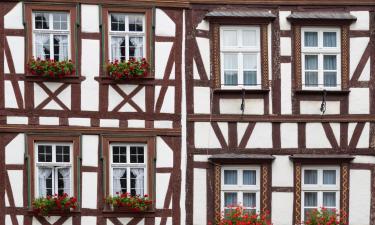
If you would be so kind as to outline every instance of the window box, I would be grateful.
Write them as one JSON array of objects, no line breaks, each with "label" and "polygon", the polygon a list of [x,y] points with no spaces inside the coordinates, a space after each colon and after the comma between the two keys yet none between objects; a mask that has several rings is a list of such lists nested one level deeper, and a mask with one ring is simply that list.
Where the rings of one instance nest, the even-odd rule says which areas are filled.
[{"label": "window box", "polygon": [[122,193],[124,194],[113,196],[109,196],[106,198],[107,208],[111,210],[111,211],[132,212],[142,212],[147,211],[151,208],[152,204],[152,200],[150,200],[146,194],[142,197],[138,195],[132,196],[131,195],[127,193]]},{"label": "window box", "polygon": [[113,80],[121,80],[136,79],[145,78],[149,76],[150,72],[150,66],[146,59],[144,58],[140,60],[134,59],[136,58],[132,58],[127,61],[121,61],[117,60],[117,59],[112,62],[108,62],[107,67],[107,69],[108,77]]},{"label": "window box", "polygon": [[37,198],[33,202],[33,212],[38,215],[41,216],[47,216],[53,214],[64,214],[69,213],[77,208],[77,199],[74,197],[69,197],[68,194],[64,193],[63,195],[57,196],[58,195]]},{"label": "window box", "polygon": [[32,75],[28,75],[28,76],[33,77],[41,77],[49,79],[58,79],[76,77],[78,77],[74,75],[75,71],[75,67],[74,63],[70,60],[57,61],[48,59],[44,59],[44,60],[40,58],[34,59],[34,58],[29,61],[27,66],[28,70],[28,72]]}]

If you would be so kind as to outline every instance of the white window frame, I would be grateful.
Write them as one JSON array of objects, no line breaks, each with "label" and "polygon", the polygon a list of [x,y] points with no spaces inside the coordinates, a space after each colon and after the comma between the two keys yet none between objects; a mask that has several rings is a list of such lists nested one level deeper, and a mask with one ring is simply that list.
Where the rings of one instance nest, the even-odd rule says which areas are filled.
[{"label": "white window frame", "polygon": [[[50,39],[50,59],[54,59],[54,51],[53,36],[56,35],[67,35],[68,43],[68,59],[71,59],[71,29],[70,18],[70,14],[69,12],[61,11],[33,11],[32,14],[32,46],[33,56],[37,57],[36,56],[36,34],[48,34]],[[67,30],[54,30],[53,27],[53,14],[56,13],[66,13],[67,15]],[[36,13],[48,13],[49,15],[49,29],[37,29],[35,25],[35,17]]]},{"label": "white window frame", "polygon": [[[70,170],[70,193],[66,193],[71,196],[73,195],[74,185],[73,187],[74,182],[73,177],[74,179],[73,158],[73,144],[69,142],[37,142],[34,144],[35,152],[34,150],[35,171],[35,183],[35,192],[36,196],[41,197],[39,191],[39,168],[51,168],[52,170],[52,194],[56,194],[58,191],[58,178],[57,174],[59,169],[64,168],[69,168]],[[38,146],[41,145],[48,145],[52,146],[52,162],[39,162],[38,153]],[[69,148],[70,162],[56,162],[56,146],[69,146]]]},{"label": "white window frame", "polygon": [[[301,58],[302,66],[301,64],[302,74],[302,89],[307,90],[341,90],[341,29],[337,27],[301,27]],[[318,86],[314,87],[308,86],[305,85],[305,55],[318,55]],[[336,79],[337,83],[337,87],[324,86],[324,64],[323,66],[324,61],[323,56],[325,55],[336,55],[337,59],[337,66],[336,71],[337,75]],[[337,43],[336,47],[323,47],[323,32],[336,32]],[[305,47],[305,32],[318,32],[318,47]]]},{"label": "white window frame", "polygon": [[[141,143],[111,143],[110,146],[110,153],[109,160],[110,158],[109,167],[110,165],[109,184],[110,191],[109,193],[113,196],[117,194],[113,192],[113,169],[118,168],[126,168],[127,170],[127,193],[130,193],[131,189],[130,176],[130,169],[133,168],[143,168],[144,170],[144,184],[143,191],[144,189],[144,194],[147,194],[149,190],[148,189],[148,156],[147,144]],[[130,163],[130,147],[134,146],[138,147],[142,146],[144,149],[144,163]],[[126,150],[126,155],[127,163],[113,163],[113,146],[115,146],[126,147],[127,151]]]},{"label": "white window frame", "polygon": [[[241,166],[229,165],[227,166],[222,166],[221,169],[221,211],[224,211],[226,209],[224,200],[224,193],[237,193],[237,203],[243,206],[243,194],[246,193],[255,193],[256,195],[256,206],[255,208],[249,207],[243,207],[243,209],[255,209],[256,212],[260,212],[260,166]],[[245,170],[251,170],[256,171],[256,185],[243,185],[243,171]],[[236,170],[237,172],[237,185],[225,185],[224,182],[224,171],[227,170]]]},{"label": "white window frame", "polygon": [[[220,26],[220,48],[221,84],[221,89],[261,89],[262,85],[261,84],[261,59],[260,26],[228,26]],[[224,53],[229,54],[227,53],[237,54],[238,65],[238,86],[232,85],[224,85]],[[243,68],[243,54],[257,54],[257,85],[244,85],[243,76],[244,69]],[[238,40],[237,39],[237,46],[229,47],[224,47],[223,39],[224,31],[236,31]],[[243,37],[242,32],[248,30],[256,32],[256,46],[242,46],[242,38]],[[241,45],[238,45],[240,43]]]},{"label": "white window frame", "polygon": [[[303,222],[304,220],[304,209],[307,208],[306,209],[310,208],[315,209],[315,207],[306,207],[304,205],[305,192],[316,192],[317,194],[317,209],[323,207],[323,192],[335,192],[336,194],[336,207],[326,207],[324,208],[331,209],[336,209],[338,212],[340,208],[340,175],[341,177],[340,171],[340,167],[338,166],[304,166],[302,167],[301,182],[301,190],[302,194],[301,203],[301,218]],[[336,184],[334,185],[323,185],[323,171],[326,170],[335,170],[336,172]],[[318,184],[304,184],[304,178],[305,170],[315,170],[318,172],[317,177]]]},{"label": "white window frame", "polygon": [[[114,59],[112,59],[112,50],[111,45],[112,37],[125,37],[125,44],[126,50],[125,54],[126,60],[129,60],[129,36],[134,37],[143,37],[143,53],[142,51],[143,58],[146,58],[146,30],[145,14],[139,13],[127,13],[115,12],[113,13],[108,13],[108,54],[109,61],[114,61]],[[125,15],[125,31],[112,31],[111,28],[111,15],[114,14],[121,14]],[[143,24],[142,23],[143,28],[143,32],[135,31],[129,31],[129,19],[128,15],[133,15],[142,16]]]}]

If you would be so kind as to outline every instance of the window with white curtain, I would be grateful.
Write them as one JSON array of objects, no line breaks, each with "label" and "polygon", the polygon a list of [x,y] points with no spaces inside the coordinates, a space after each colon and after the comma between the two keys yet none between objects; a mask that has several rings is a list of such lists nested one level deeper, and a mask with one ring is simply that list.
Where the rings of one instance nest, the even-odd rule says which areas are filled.
[{"label": "window with white curtain", "polygon": [[302,220],[305,220],[308,213],[315,209],[318,209],[322,207],[333,210],[339,210],[340,204],[339,197],[340,199],[340,168],[336,166],[321,166],[317,167],[303,167],[302,176]]},{"label": "window with white curtain", "polygon": [[260,30],[259,26],[220,26],[220,40],[221,74],[221,88],[244,88],[248,89],[255,88],[261,88],[260,49]]},{"label": "window with white curtain", "polygon": [[230,211],[229,207],[239,205],[243,206],[245,212],[250,214],[255,213],[259,211],[260,199],[260,176],[259,178],[260,171],[260,167],[241,167],[223,166],[221,170],[221,206],[226,215]]},{"label": "window with white curtain", "polygon": [[33,56],[37,58],[46,59],[52,59],[58,61],[66,60],[70,58],[70,24],[69,13],[65,12],[50,12],[35,11],[33,14]]},{"label": "window with white curtain", "polygon": [[133,196],[138,195],[142,196],[147,193],[147,162],[146,145],[142,144],[111,144],[110,148],[111,152],[110,176],[111,178],[110,182],[111,186],[111,194],[115,195],[123,193],[129,193]]},{"label": "window with white curtain", "polygon": [[110,13],[108,18],[109,24],[109,56],[110,61],[118,60],[121,61],[128,60],[131,58],[141,59],[145,57],[145,18],[144,14],[124,13]]},{"label": "window with white curtain", "polygon": [[37,196],[41,197],[50,196],[55,194],[62,195],[65,193],[72,195],[72,151],[72,147],[71,143],[36,143],[35,152],[35,156],[36,175],[37,179],[35,183],[36,183],[36,188]]},{"label": "window with white curtain", "polygon": [[302,34],[301,46],[302,54],[301,60],[302,58],[303,89],[339,89],[341,85],[341,75],[340,71],[341,65],[341,55],[340,32],[340,28],[332,28],[302,27]]}]

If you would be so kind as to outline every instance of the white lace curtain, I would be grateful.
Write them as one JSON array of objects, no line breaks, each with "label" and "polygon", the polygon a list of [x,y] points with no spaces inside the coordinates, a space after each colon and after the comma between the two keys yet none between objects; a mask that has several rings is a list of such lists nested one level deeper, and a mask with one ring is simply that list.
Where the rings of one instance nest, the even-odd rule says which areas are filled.
[{"label": "white lace curtain", "polygon": [[135,181],[135,186],[136,194],[139,195],[143,196],[144,194],[144,169],[140,168],[141,169],[131,169],[132,176],[133,175],[134,175],[136,180]]},{"label": "white lace curtain", "polygon": [[48,177],[52,174],[52,169],[50,168],[40,168],[38,169],[39,173],[38,175],[39,183],[39,196],[42,197],[46,196],[47,192],[46,181]]},{"label": "white lace curtain", "polygon": [[59,62],[60,61],[68,59],[68,39],[67,35],[54,35],[54,38],[58,43],[59,48],[58,49],[59,52],[54,52],[55,56],[58,55]]},{"label": "white lace curtain", "polygon": [[113,169],[113,194],[120,193],[122,193],[121,178],[125,175],[126,171],[126,168],[115,168],[117,169]]},{"label": "white lace curtain", "polygon": [[64,193],[70,194],[70,168],[61,168],[60,167],[59,172],[62,176],[63,177],[63,181],[64,189],[63,188]]},{"label": "white lace curtain", "polygon": [[46,53],[44,49],[48,50],[48,54],[50,54],[50,45],[49,40],[50,42],[50,38],[49,34],[39,34],[35,35],[35,49],[36,53],[35,57],[38,57],[44,60],[46,59]]},{"label": "white lace curtain", "polygon": [[133,57],[138,58],[138,59],[143,57],[142,50],[143,42],[143,38],[141,37],[131,37],[129,38],[130,46],[134,47],[134,55],[131,56]]},{"label": "white lace curtain", "polygon": [[122,45],[124,48],[125,42],[125,38],[123,37],[112,37],[111,40],[111,56],[113,61],[117,59],[118,60],[120,60],[124,58],[125,56],[125,54],[122,54],[121,49]]}]

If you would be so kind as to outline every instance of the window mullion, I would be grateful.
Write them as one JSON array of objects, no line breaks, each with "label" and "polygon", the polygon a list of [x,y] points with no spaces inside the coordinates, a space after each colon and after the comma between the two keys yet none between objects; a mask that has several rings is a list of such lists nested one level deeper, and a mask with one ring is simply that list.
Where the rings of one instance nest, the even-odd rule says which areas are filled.
[{"label": "window mullion", "polygon": [[129,34],[126,34],[125,37],[125,50],[126,54],[125,52],[126,56],[126,60],[129,60],[130,59],[129,52],[129,46],[130,48],[129,43]]}]

